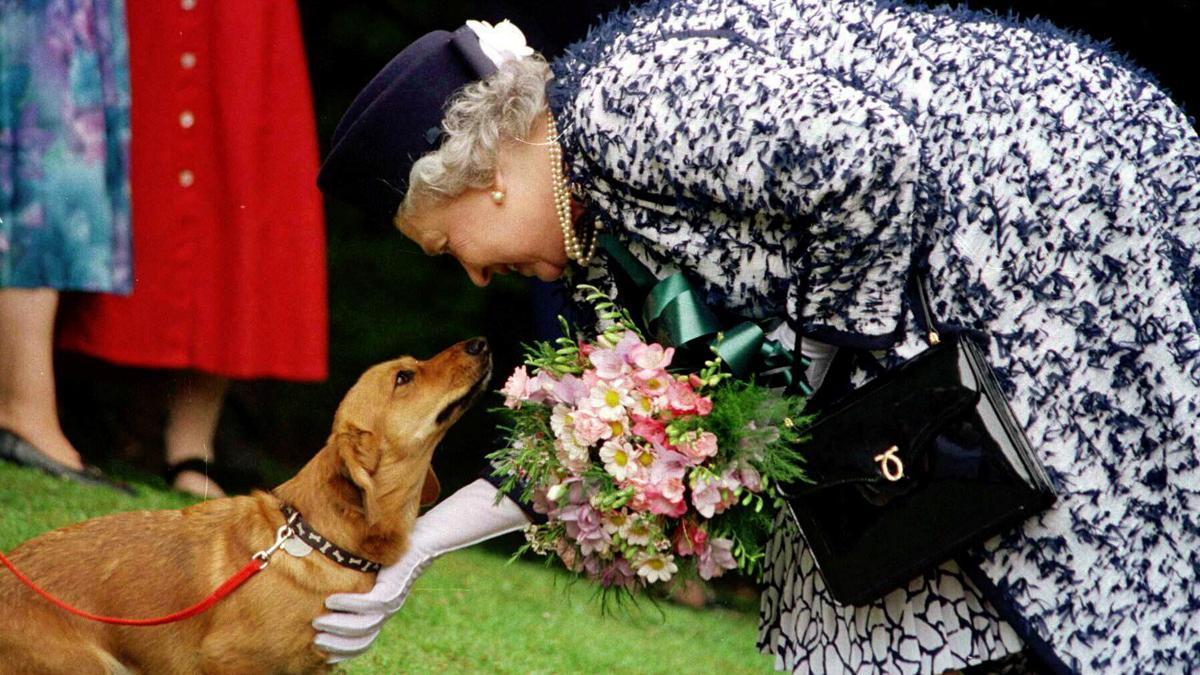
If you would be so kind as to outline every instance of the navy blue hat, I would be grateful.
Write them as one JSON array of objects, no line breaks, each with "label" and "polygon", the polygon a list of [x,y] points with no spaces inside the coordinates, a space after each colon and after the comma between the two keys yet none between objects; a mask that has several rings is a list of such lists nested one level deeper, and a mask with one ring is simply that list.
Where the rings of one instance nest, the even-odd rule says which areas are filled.
[{"label": "navy blue hat", "polygon": [[444,110],[448,100],[460,88],[496,72],[497,68],[481,49],[477,35],[468,27],[464,26],[453,32],[437,31],[424,35],[395,56],[357,96],[335,129],[331,149],[320,170],[317,183],[324,192],[357,206],[372,214],[390,218],[404,197],[412,164],[422,155],[438,147]]}]

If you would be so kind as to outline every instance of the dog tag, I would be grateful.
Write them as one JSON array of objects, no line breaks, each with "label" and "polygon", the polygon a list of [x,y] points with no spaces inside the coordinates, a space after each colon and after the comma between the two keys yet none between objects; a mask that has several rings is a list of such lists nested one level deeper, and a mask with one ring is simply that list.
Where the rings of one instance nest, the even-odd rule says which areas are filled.
[{"label": "dog tag", "polygon": [[282,549],[290,555],[294,557],[303,557],[311,553],[313,549],[311,546],[298,538],[293,536],[285,540],[282,545]]}]

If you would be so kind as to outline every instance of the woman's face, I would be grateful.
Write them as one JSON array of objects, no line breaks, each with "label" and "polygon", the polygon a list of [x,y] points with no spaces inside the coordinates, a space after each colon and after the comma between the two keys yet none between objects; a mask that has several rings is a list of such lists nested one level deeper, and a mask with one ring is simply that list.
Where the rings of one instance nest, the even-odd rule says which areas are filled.
[{"label": "woman's face", "polygon": [[[499,152],[497,173],[493,185],[487,189],[470,189],[458,196],[423,209],[398,227],[429,255],[449,254],[457,259],[477,286],[487,286],[493,275],[514,272],[548,281],[560,278],[567,265],[560,224],[554,205],[549,149],[540,140],[534,144],[511,140],[504,143]],[[530,135],[533,139],[546,139],[545,122],[542,118]],[[498,204],[491,198],[493,189],[505,192],[503,202]]]}]

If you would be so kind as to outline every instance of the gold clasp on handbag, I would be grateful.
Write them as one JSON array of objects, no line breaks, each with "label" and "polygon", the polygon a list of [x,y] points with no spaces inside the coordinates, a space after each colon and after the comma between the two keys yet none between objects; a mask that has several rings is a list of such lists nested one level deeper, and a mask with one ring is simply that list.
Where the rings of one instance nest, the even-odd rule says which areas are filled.
[{"label": "gold clasp on handbag", "polygon": [[882,453],[874,457],[874,461],[879,463],[881,472],[887,480],[893,482],[901,480],[904,476],[904,468],[902,460],[897,456],[898,450],[898,446],[893,445]]}]

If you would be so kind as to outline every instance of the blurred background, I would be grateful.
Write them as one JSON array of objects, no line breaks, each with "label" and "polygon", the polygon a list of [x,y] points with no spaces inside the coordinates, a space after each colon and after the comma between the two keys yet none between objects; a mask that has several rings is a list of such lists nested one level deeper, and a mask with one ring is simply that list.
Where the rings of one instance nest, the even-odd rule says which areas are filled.
[{"label": "blurred background", "polygon": [[[402,353],[427,358],[451,343],[476,335],[487,335],[497,350],[495,389],[519,359],[519,343],[530,338],[532,321],[526,280],[498,277],[488,289],[475,289],[452,259],[427,257],[384,222],[373,222],[333,199],[326,203],[330,302],[330,378],[320,385],[273,382],[235,383],[222,413],[216,448],[218,460],[241,478],[225,486],[239,492],[254,486],[269,487],[286,478],[322,446],[337,402],[366,366]],[[620,3],[604,0],[578,0],[570,3],[385,0],[336,2],[299,0],[323,157],[339,117],[361,87],[402,47],[429,30],[455,28],[471,17],[495,21],[508,17],[524,29],[531,44],[551,55],[584,33],[587,25]],[[1101,0],[1089,2],[1050,0],[972,1],[969,7],[1041,17],[1105,40],[1156,75],[1194,117],[1200,107],[1193,46],[1200,19],[1196,0]],[[64,425],[79,449],[95,461],[115,457],[119,468],[157,472],[162,468],[161,430],[170,376],[110,368],[79,358],[65,357],[59,375]],[[487,408],[500,402],[493,396],[479,405],[454,428],[433,460],[446,494],[477,476],[485,453],[494,447],[496,432]]]}]

